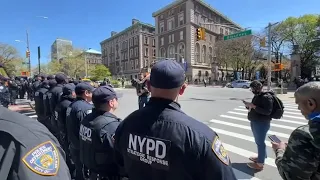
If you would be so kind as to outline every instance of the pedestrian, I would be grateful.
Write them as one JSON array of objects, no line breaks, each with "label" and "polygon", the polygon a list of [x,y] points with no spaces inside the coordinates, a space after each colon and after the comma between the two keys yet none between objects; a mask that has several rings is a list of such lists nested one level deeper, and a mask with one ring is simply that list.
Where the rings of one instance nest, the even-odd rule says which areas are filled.
[{"label": "pedestrian", "polygon": [[118,107],[118,98],[116,93],[111,86],[103,86],[94,90],[92,96],[92,101],[95,107],[92,111],[92,113],[88,115],[81,121],[80,132],[79,131],[80,139],[80,159],[84,166],[84,172],[87,172],[87,176],[89,180],[95,180],[100,177],[102,179],[119,180],[121,179],[119,172],[118,166],[114,160],[114,148],[112,138],[121,120],[115,115],[115,111]]},{"label": "pedestrian", "polygon": [[270,123],[272,119],[271,115],[273,110],[273,97],[271,92],[266,93],[262,91],[263,87],[261,82],[255,79],[250,85],[251,90],[254,95],[251,103],[244,101],[245,107],[249,110],[248,115],[248,119],[250,122],[251,128],[258,151],[258,156],[253,156],[248,159],[252,162],[246,164],[251,168],[257,170],[263,170],[265,160],[267,157],[266,147],[265,140],[267,133],[270,128]]},{"label": "pedestrian", "polygon": [[19,180],[21,179],[26,180],[71,180],[68,168],[65,161],[65,155],[57,140],[47,129],[47,128],[37,121],[19,113],[11,111],[0,106],[0,142],[1,146],[0,157],[0,171],[1,179]]},{"label": "pedestrian", "polygon": [[70,153],[76,169],[76,180],[81,180],[83,179],[82,168],[82,164],[80,161],[80,154],[79,135],[79,131],[80,123],[84,118],[84,117],[92,112],[93,107],[90,103],[92,99],[92,93],[94,89],[95,88],[88,83],[84,82],[83,83],[79,83],[75,88],[75,92],[77,97],[76,99],[77,100],[70,104],[71,105],[67,108],[66,115],[66,121],[68,141],[70,142],[69,147]]},{"label": "pedestrian", "polygon": [[115,141],[116,159],[120,167],[124,167],[129,179],[138,180],[138,179],[167,180],[213,180],[236,180],[229,157],[220,140],[217,134],[206,125],[185,114],[181,109],[180,105],[177,101],[179,96],[183,95],[186,88],[184,70],[178,62],[171,60],[165,60],[155,63],[151,70],[150,81],[147,81],[151,94],[150,102],[143,108],[135,111],[121,122],[114,136]]},{"label": "pedestrian", "polygon": [[319,168],[320,170],[320,134],[320,82],[310,82],[298,88],[294,94],[295,100],[302,115],[308,120],[308,124],[299,127],[293,131],[289,138],[288,143],[284,142],[277,143],[272,141],[272,147],[275,151],[276,157],[275,163],[279,172],[280,176],[285,180],[320,180]]},{"label": "pedestrian", "polygon": [[147,86],[146,83],[148,78],[146,75],[145,77],[143,73],[141,73],[138,82],[137,80],[136,90],[138,98],[138,103],[139,109],[143,108],[149,100],[149,97],[150,93],[148,89],[147,90]]},{"label": "pedestrian", "polygon": [[17,97],[19,89],[18,85],[13,77],[12,77],[8,84],[10,95],[10,104],[13,105],[17,105],[16,102]]}]

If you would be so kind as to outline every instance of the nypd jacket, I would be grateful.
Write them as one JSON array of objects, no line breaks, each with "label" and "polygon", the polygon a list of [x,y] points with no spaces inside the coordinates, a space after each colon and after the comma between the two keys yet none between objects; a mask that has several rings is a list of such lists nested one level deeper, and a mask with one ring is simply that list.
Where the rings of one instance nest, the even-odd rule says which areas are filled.
[{"label": "nypd jacket", "polygon": [[46,111],[45,108],[45,103],[44,99],[45,99],[44,97],[48,90],[48,89],[41,87],[43,88],[40,88],[36,91],[34,96],[35,104],[35,110],[37,114],[37,116],[45,116]]},{"label": "nypd jacket", "polygon": [[84,118],[84,119],[81,123],[79,135],[80,141],[80,160],[87,168],[96,173],[107,176],[114,175],[119,175],[117,166],[114,160],[114,148],[112,138],[117,128],[120,123],[120,119],[114,115],[108,112],[98,111],[100,110],[93,109],[93,112]]},{"label": "nypd jacket", "polygon": [[181,111],[178,103],[169,100],[158,98],[151,98],[145,108],[136,111],[131,114],[120,123],[115,135],[115,141],[116,159],[120,166],[124,167],[130,180],[213,180],[236,180],[231,165],[230,160],[217,134],[207,126],[192,118]]},{"label": "nypd jacket", "polygon": [[70,143],[70,147],[76,150],[79,150],[79,135],[80,123],[84,118],[86,115],[91,113],[93,106],[89,103],[83,99],[78,97],[77,100],[72,103],[71,103],[66,112],[66,119],[67,133],[68,139]]}]

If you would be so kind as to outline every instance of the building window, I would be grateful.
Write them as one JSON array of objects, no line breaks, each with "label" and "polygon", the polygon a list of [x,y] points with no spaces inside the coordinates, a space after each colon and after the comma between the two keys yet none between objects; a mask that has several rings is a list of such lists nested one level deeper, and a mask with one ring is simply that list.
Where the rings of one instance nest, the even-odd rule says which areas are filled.
[{"label": "building window", "polygon": [[184,39],[184,35],[183,31],[180,31],[180,40],[183,40]]},{"label": "building window", "polygon": [[148,59],[145,59],[144,62],[144,67],[149,67]]},{"label": "building window", "polygon": [[138,57],[138,48],[137,46],[134,50],[134,57]]},{"label": "building window", "polygon": [[155,47],[155,39],[153,39],[152,42],[152,46]]},{"label": "building window", "polygon": [[220,28],[220,34],[224,34],[224,32],[223,28]]},{"label": "building window", "polygon": [[138,43],[137,37],[134,37],[134,45],[137,45]]},{"label": "building window", "polygon": [[130,49],[130,58],[134,57],[133,56],[133,49]]},{"label": "building window", "polygon": [[148,45],[149,43],[149,38],[148,37],[144,37],[144,44]]},{"label": "building window", "polygon": [[139,69],[139,63],[137,58],[135,61],[135,69]]},{"label": "building window", "polygon": [[174,19],[170,19],[169,21],[168,19],[168,30],[172,30],[174,27]]},{"label": "building window", "polygon": [[130,63],[131,69],[134,69],[134,60],[131,60]]},{"label": "building window", "polygon": [[171,47],[170,45],[168,49],[169,53],[169,57],[168,55],[169,58],[174,58],[175,54],[175,50],[173,45],[171,45]]},{"label": "building window", "polygon": [[125,65],[124,70],[128,70],[128,62],[125,62]]},{"label": "building window", "polygon": [[160,26],[160,33],[164,32],[164,22],[161,22],[159,28]]},{"label": "building window", "polygon": [[179,17],[179,26],[182,26],[184,23],[184,14],[180,14]]},{"label": "building window", "polygon": [[197,42],[195,52],[196,58],[196,62],[200,62],[200,46]]},{"label": "building window", "polygon": [[164,44],[164,37],[161,37],[161,41],[160,45],[163,46]]},{"label": "building window", "polygon": [[144,54],[147,58],[149,54],[148,49],[149,48],[145,48],[145,53]]},{"label": "building window", "polygon": [[153,49],[153,57],[157,56],[156,55],[156,49]]},{"label": "building window", "polygon": [[169,35],[169,43],[174,43],[174,34],[170,34],[172,35]]},{"label": "building window", "polygon": [[131,38],[129,39],[130,47],[133,46],[133,39]]},{"label": "building window", "polygon": [[161,58],[165,58],[166,56],[166,50],[163,48],[161,48],[160,51],[160,56]]}]

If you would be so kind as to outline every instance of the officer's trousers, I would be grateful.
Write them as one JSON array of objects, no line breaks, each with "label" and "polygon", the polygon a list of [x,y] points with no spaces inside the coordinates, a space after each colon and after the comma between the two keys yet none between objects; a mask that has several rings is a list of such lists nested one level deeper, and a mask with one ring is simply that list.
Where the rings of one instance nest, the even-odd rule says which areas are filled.
[{"label": "officer's trousers", "polygon": [[74,162],[76,171],[75,180],[84,180],[82,169],[83,169],[83,166],[80,160],[80,151],[71,147],[69,147],[72,160]]},{"label": "officer's trousers", "polygon": [[11,92],[10,90],[10,102],[12,105],[16,105],[17,91],[16,90],[12,90]]}]

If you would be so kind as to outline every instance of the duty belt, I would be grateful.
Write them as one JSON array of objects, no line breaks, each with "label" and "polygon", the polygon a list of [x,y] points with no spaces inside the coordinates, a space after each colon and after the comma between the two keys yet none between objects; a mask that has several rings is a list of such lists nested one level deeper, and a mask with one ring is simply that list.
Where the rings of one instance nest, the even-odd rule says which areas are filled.
[{"label": "duty belt", "polygon": [[83,169],[83,173],[86,180],[119,180],[123,179],[119,176],[112,176],[102,175],[91,170],[86,168],[85,166]]}]

